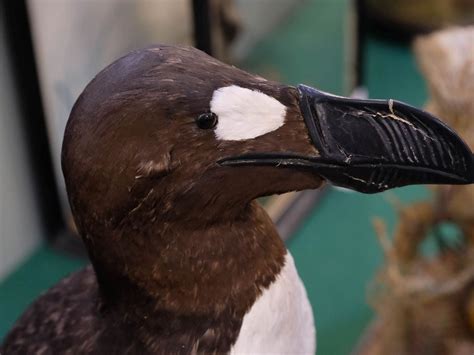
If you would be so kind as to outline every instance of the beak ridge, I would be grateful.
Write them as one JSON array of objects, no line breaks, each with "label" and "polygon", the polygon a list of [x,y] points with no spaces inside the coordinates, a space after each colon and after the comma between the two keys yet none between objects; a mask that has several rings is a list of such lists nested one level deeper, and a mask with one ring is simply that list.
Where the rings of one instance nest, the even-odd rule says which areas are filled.
[{"label": "beak ridge", "polygon": [[319,157],[313,160],[313,169],[334,184],[366,193],[374,193],[396,187],[413,184],[466,184],[474,182],[474,160],[472,152],[457,134],[442,122],[428,113],[403,103],[392,100],[359,100],[331,95],[304,85],[299,85],[300,107],[312,141],[319,152]]}]

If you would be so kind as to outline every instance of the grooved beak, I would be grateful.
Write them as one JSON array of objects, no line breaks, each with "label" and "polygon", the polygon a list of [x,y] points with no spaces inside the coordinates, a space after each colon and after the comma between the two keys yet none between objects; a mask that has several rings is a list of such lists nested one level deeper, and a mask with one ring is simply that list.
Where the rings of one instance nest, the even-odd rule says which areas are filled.
[{"label": "grooved beak", "polygon": [[312,159],[312,167],[319,174],[334,184],[366,193],[374,193],[400,186],[415,184],[468,184],[474,182],[474,158],[469,148],[455,132],[436,118],[424,111],[394,100],[360,100],[334,96],[303,85],[299,85],[300,107],[312,141],[319,152],[319,157]]}]

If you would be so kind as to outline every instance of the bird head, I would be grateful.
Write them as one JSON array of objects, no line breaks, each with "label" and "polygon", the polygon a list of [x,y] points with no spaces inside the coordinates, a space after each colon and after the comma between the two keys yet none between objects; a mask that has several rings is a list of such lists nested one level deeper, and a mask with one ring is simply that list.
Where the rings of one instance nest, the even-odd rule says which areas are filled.
[{"label": "bird head", "polygon": [[296,190],[317,188],[325,179],[337,185],[363,192],[373,193],[404,185],[442,183],[456,184],[471,183],[474,179],[473,157],[469,149],[453,131],[428,113],[396,101],[357,100],[331,95],[303,85],[292,87],[269,81],[222,63],[193,47],[158,46],[132,52],[104,69],[86,88],[75,105],[66,128],[62,160],[64,172],[73,207],[77,205],[109,221],[122,218],[146,199],[158,201],[160,213],[185,219],[190,218],[212,219],[239,208],[257,197]]}]

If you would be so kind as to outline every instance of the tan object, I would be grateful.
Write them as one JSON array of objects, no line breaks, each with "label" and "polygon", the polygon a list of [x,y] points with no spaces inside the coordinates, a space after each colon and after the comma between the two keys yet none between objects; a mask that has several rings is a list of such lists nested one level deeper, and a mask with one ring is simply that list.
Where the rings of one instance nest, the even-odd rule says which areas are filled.
[{"label": "tan object", "polygon": [[467,27],[457,27],[420,37],[415,40],[414,48],[421,70],[426,78],[430,94],[430,99],[427,106],[427,110],[440,117],[464,137],[469,146],[474,147],[474,26]]},{"label": "tan object", "polygon": [[395,30],[400,28],[407,29],[417,32],[423,31],[424,32],[439,29],[451,25],[468,25],[474,23],[474,0],[367,0],[366,4],[368,11],[372,17],[389,25],[396,26]]}]

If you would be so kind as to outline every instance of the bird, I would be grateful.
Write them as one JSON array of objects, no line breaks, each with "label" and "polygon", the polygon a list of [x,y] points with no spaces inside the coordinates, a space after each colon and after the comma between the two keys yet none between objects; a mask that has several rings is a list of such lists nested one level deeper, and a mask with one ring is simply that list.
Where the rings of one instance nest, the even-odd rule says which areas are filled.
[{"label": "bird", "polygon": [[290,86],[271,81],[223,63],[190,46],[155,45],[130,52],[101,71],[86,87],[73,106],[64,134],[61,158],[66,188],[73,216],[91,262],[89,266],[67,277],[40,296],[16,322],[0,349],[1,354],[247,354],[251,353],[314,354],[316,350],[316,332],[311,306],[291,255],[280,238],[270,218],[255,199],[263,196],[307,189],[316,189],[326,182],[365,193],[375,193],[403,185],[432,183],[467,184],[474,182],[473,154],[455,132],[430,114],[395,100],[357,100],[333,95],[304,85]]}]

